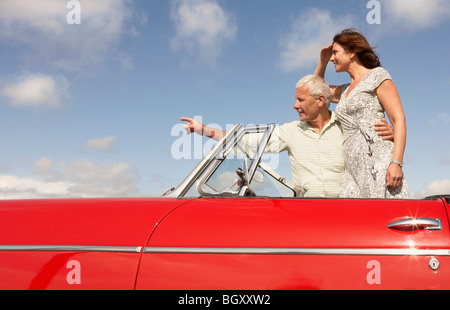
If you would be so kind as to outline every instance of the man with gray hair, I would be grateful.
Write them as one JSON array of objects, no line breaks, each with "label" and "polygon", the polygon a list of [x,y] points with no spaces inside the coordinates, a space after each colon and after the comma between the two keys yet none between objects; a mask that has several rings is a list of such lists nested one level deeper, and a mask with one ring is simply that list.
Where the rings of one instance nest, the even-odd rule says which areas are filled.
[{"label": "man with gray hair", "polygon": [[[330,102],[330,87],[324,79],[316,75],[308,75],[301,79],[296,86],[294,109],[298,112],[301,120],[277,126],[270,139],[266,152],[271,153],[279,153],[286,150],[289,156],[292,172],[293,183],[297,190],[304,193],[304,197],[322,197],[335,198],[339,197],[342,178],[345,168],[343,148],[343,137],[341,125],[337,119],[335,113],[329,110]],[[179,120],[188,122],[185,126],[188,133],[196,132],[196,133],[219,141],[227,132],[210,128],[191,118],[184,117]],[[386,139],[393,139],[393,129],[385,122],[376,124],[375,129]]]}]

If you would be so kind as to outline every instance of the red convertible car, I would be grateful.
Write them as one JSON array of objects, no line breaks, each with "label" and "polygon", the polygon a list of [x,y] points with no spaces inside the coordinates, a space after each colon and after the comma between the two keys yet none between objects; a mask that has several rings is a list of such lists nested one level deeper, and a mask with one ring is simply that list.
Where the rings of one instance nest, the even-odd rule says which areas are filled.
[{"label": "red convertible car", "polygon": [[333,289],[450,289],[450,262],[449,195],[430,197],[421,200],[341,199],[305,198],[263,161],[264,149],[275,125],[249,126],[235,125],[180,185],[159,198],[19,200],[0,202],[0,289],[148,289],[193,290],[202,289],[256,290]]}]

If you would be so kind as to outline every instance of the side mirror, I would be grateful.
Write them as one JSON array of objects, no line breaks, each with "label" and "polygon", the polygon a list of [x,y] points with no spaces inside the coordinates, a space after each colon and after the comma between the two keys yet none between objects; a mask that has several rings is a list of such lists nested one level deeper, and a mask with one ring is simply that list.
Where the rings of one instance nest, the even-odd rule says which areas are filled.
[{"label": "side mirror", "polygon": [[237,168],[236,173],[240,179],[240,181],[238,181],[238,185],[241,187],[245,185],[246,185],[245,174],[245,173],[241,168]]}]

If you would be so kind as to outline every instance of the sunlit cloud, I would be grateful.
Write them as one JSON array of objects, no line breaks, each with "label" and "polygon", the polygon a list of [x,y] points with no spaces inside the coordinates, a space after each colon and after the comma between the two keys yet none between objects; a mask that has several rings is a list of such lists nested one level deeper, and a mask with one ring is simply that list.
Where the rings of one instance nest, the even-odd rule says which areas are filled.
[{"label": "sunlit cloud", "polygon": [[450,2],[447,0],[416,0],[412,1],[408,0],[391,0],[382,2],[383,10],[383,22],[392,31],[402,31],[412,32],[421,30],[432,27],[437,27],[441,22],[450,18]]},{"label": "sunlit cloud", "polygon": [[445,179],[443,180],[436,180],[426,185],[424,190],[415,192],[410,195],[412,196],[410,197],[419,199],[422,198],[429,196],[444,194],[449,194],[450,192],[450,181],[449,179]]},{"label": "sunlit cloud", "polygon": [[91,139],[86,142],[85,145],[86,148],[91,149],[103,151],[111,151],[115,149],[115,146],[117,142],[117,138],[114,136],[108,136],[103,138],[97,139]]},{"label": "sunlit cloud", "polygon": [[72,198],[77,197],[81,198],[98,197],[127,197],[139,195],[139,190],[137,185],[138,175],[135,169],[126,163],[99,164],[89,160],[76,160],[69,163],[64,162],[56,163],[51,159],[43,157],[34,162],[34,175],[31,177],[26,177],[8,174],[0,175],[0,199],[30,199],[53,198]]},{"label": "sunlit cloud", "polygon": [[288,72],[311,67],[317,64],[319,58],[320,50],[327,45],[331,44],[335,34],[346,28],[352,27],[354,18],[351,16],[336,16],[329,11],[312,8],[303,12],[300,17],[291,23],[291,28],[290,32],[283,36],[279,42],[281,53],[278,61],[278,65],[283,71]]},{"label": "sunlit cloud", "polygon": [[36,1],[20,0],[0,1],[0,41],[14,45],[20,44],[25,47],[19,56],[22,61],[29,67],[42,64],[69,72],[86,73],[91,73],[93,69],[107,60],[123,58],[118,50],[119,41],[124,34],[130,32],[126,23],[132,16],[129,6],[129,1],[123,0],[81,1],[81,14],[82,18],[80,24],[68,24],[66,17],[70,11],[66,6],[67,1],[55,0]]},{"label": "sunlit cloud", "polygon": [[192,55],[198,55],[199,59],[205,62],[210,66],[214,66],[225,45],[235,39],[237,31],[237,26],[232,15],[223,9],[216,0],[172,0],[171,17],[175,27],[176,34],[171,43],[172,50],[176,52],[182,50],[186,50]]},{"label": "sunlit cloud", "polygon": [[37,74],[37,75],[30,74],[28,75],[20,76],[17,81],[6,84],[0,90],[0,96],[7,98],[8,103],[15,107],[52,108],[60,108],[64,99],[68,97],[67,89],[70,86],[65,78],[56,79],[50,76]]},{"label": "sunlit cloud", "polygon": [[45,198],[66,197],[70,196],[68,191],[72,184],[65,182],[46,182],[30,178],[11,175],[0,175],[0,199],[32,199]]}]

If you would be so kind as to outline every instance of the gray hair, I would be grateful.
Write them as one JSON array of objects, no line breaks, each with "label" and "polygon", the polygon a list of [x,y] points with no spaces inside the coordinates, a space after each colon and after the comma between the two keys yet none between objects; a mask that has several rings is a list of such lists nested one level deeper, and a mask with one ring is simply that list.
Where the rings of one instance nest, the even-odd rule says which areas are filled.
[{"label": "gray hair", "polygon": [[309,89],[310,95],[316,98],[317,98],[321,95],[323,95],[325,99],[325,103],[328,108],[329,108],[331,99],[330,88],[327,82],[321,77],[317,75],[308,75],[299,80],[299,81],[296,85],[296,90],[304,85],[306,85]]}]

